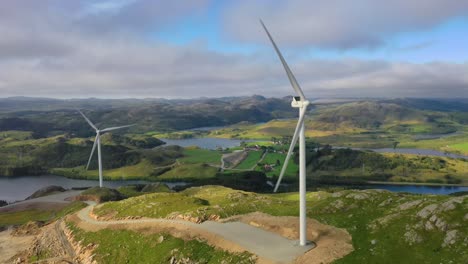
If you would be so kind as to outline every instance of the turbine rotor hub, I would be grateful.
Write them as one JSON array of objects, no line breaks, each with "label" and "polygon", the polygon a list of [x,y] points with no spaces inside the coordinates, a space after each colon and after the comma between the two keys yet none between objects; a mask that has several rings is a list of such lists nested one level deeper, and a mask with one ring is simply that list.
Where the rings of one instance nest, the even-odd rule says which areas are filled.
[{"label": "turbine rotor hub", "polygon": [[295,97],[294,97],[291,103],[291,106],[294,108],[302,108],[306,107],[311,103],[308,100],[302,101],[299,99],[299,100]]}]

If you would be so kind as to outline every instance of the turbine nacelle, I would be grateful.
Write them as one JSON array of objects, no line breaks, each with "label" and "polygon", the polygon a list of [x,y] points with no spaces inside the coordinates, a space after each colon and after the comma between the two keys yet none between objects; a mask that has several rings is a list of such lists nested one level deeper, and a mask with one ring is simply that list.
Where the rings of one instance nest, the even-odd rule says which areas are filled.
[{"label": "turbine nacelle", "polygon": [[305,108],[311,103],[307,100],[301,100],[301,98],[297,96],[295,97],[293,97],[293,99],[291,103],[291,106],[294,108]]}]

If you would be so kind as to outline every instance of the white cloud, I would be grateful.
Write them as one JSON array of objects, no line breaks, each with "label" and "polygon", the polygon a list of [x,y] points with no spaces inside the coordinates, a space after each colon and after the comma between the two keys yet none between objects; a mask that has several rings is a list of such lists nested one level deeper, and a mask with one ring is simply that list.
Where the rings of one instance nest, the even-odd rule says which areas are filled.
[{"label": "white cloud", "polygon": [[435,0],[394,0],[390,1],[382,0],[330,0],[326,1],[313,0],[276,1],[273,6],[269,0],[250,1],[246,0],[239,0],[232,3],[225,11],[224,25],[228,36],[233,36],[236,40],[261,42],[265,41],[264,35],[257,23],[261,17],[281,44],[293,46],[314,46],[324,48],[342,49],[361,48],[373,48],[385,44],[385,37],[399,33],[420,30],[427,30],[450,19],[461,16],[468,17],[468,1],[450,0],[445,1]]},{"label": "white cloud", "polygon": [[[18,0],[6,2],[0,10],[0,97],[21,95],[28,96],[72,97],[175,97],[234,96],[260,94],[271,96],[281,96],[291,94],[292,90],[278,60],[270,47],[261,54],[241,55],[208,51],[199,45],[176,46],[155,41],[149,42],[142,37],[143,28],[157,28],[190,14],[192,9],[203,12],[206,1],[179,1],[168,3],[161,1],[131,1],[100,17],[85,14],[90,1],[73,1],[51,0],[37,1]],[[345,59],[341,60],[324,60],[305,59],[290,61],[290,65],[309,97],[336,96],[363,96],[468,97],[468,64],[434,63],[419,64]],[[260,30],[258,37],[265,38],[258,21],[253,25],[246,26],[238,25],[248,31],[254,28]]]}]

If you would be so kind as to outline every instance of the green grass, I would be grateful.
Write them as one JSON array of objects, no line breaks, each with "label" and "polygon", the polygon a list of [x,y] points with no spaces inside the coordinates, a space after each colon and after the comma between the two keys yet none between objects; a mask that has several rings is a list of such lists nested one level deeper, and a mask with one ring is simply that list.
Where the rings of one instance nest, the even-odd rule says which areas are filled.
[{"label": "green grass", "polygon": [[[374,190],[357,191],[352,189],[334,193],[320,191],[307,193],[308,208],[307,215],[323,223],[346,229],[352,235],[354,251],[335,263],[464,263],[468,256],[463,240],[468,234],[468,227],[463,220],[468,210],[468,195],[457,197],[451,196],[417,195]],[[118,211],[118,217],[132,216],[169,217],[174,210],[178,213],[204,219],[215,213],[223,218],[235,215],[258,211],[273,215],[298,216],[298,193],[286,193],[265,195],[239,191],[217,186],[205,186],[203,187],[191,188],[179,193],[167,194],[152,194],[129,199],[124,201],[107,203],[95,211],[99,215]],[[430,217],[436,217],[444,222],[445,228],[436,228],[426,231],[425,226]],[[457,230],[456,244],[448,246],[442,246],[446,233],[451,230]],[[415,233],[421,240],[411,245],[405,238],[406,232]],[[434,204],[437,209],[425,217],[417,216],[425,207]],[[401,205],[418,200],[419,204],[404,209]],[[143,204],[152,206],[146,208]],[[387,222],[381,220],[388,218]]]},{"label": "green grass", "polygon": [[263,151],[249,151],[247,157],[239,164],[234,168],[237,169],[252,169],[258,163],[260,159],[263,154]]},{"label": "green grass", "polygon": [[180,162],[189,164],[204,163],[216,165],[220,165],[221,156],[222,154],[218,151],[198,148],[196,147],[192,147],[190,148],[185,148],[183,152],[184,157],[179,159]]},{"label": "green grass", "polygon": [[[156,167],[149,161],[144,159],[137,164],[113,169],[103,169],[103,175],[104,179],[109,180],[132,180],[147,179],[151,177]],[[73,168],[55,168],[50,170],[51,173],[57,175],[74,178],[93,179],[98,179],[98,170],[85,170],[86,167],[80,166]]]},{"label": "green grass", "polygon": [[[133,231],[123,230],[114,230],[106,229],[95,232],[87,232],[77,227],[70,223],[66,225],[71,229],[76,240],[81,241],[83,245],[87,245],[91,243],[98,246],[94,251],[94,260],[103,264],[109,263],[116,264],[123,263],[170,263],[171,258],[175,257],[176,261],[181,261],[182,258],[187,258],[191,261],[182,263],[186,263],[215,264],[220,263],[246,264],[255,262],[249,253],[230,253],[213,247],[204,242],[196,240],[184,240],[164,233],[147,235]],[[158,239],[162,236],[162,241],[158,243]]]},{"label": "green grass", "polygon": [[99,202],[112,201],[119,200],[125,197],[119,192],[117,190],[104,187],[93,187],[88,189],[81,193],[81,196],[91,196],[98,200]]},{"label": "green grass", "polygon": [[190,181],[200,179],[215,178],[218,171],[218,168],[213,167],[205,164],[182,164],[161,175],[157,176],[156,180],[165,181]]},{"label": "green grass", "polygon": [[70,213],[77,211],[86,206],[86,204],[82,202],[73,202],[60,210],[35,210],[37,209],[12,212],[0,212],[0,227],[5,226],[16,225],[20,225],[26,223],[30,221],[49,221],[60,218]]},{"label": "green grass", "polygon": [[117,191],[127,198],[129,197],[133,197],[151,193],[160,192],[172,192],[172,191],[167,185],[158,183],[153,183],[155,184],[141,185],[133,185],[121,186],[117,188]]},{"label": "green grass", "polygon": [[463,152],[464,153],[468,153],[468,142],[464,142],[466,143],[460,143],[451,145],[451,147],[457,150],[459,150]]},{"label": "green grass", "polygon": [[117,212],[116,217],[135,216],[144,216],[156,218],[161,218],[170,217],[171,214],[187,214],[204,219],[213,214],[217,214],[223,217],[227,217],[238,214],[253,212],[258,208],[266,209],[268,213],[276,215],[287,206],[290,213],[297,211],[297,204],[293,203],[283,204],[283,207],[277,208],[277,202],[281,201],[267,196],[241,191],[235,191],[229,188],[221,187],[204,186],[202,187],[191,188],[178,193],[158,193],[135,197],[119,202],[109,202],[94,210],[99,215],[104,215],[110,213]]}]

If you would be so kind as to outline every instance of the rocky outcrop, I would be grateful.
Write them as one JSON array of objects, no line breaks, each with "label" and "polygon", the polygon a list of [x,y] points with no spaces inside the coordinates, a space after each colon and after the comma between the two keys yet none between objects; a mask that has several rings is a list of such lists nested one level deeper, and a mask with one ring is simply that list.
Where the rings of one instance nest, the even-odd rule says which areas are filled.
[{"label": "rocky outcrop", "polygon": [[190,214],[182,214],[178,212],[174,212],[172,213],[165,218],[169,219],[178,220],[182,220],[191,222],[199,224],[206,221],[217,221],[221,218],[220,215],[212,214],[206,214],[196,215],[194,216]]},{"label": "rocky outcrop", "polygon": [[55,193],[60,192],[64,192],[65,190],[63,187],[59,186],[52,185],[40,189],[35,192],[30,196],[25,199],[27,200],[32,199],[40,197],[49,195]]},{"label": "rocky outcrop", "polygon": [[452,245],[456,243],[457,235],[458,235],[458,231],[456,230],[452,230],[448,232],[447,232],[443,242],[442,247],[446,247]]}]

